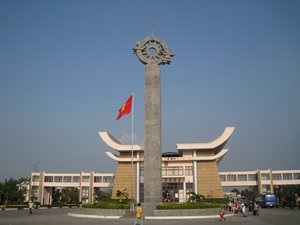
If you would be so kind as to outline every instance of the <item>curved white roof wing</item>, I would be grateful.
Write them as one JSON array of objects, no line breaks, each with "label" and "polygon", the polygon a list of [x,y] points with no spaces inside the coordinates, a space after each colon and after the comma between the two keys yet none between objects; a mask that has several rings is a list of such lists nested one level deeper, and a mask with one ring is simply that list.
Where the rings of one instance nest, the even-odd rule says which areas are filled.
[{"label": "curved white roof wing", "polygon": [[[99,135],[106,144],[112,148],[119,151],[131,151],[132,147],[131,145],[125,145],[121,144],[118,140],[109,133],[104,131],[100,132],[98,132]],[[143,150],[142,146],[140,145],[133,145],[133,150]]]},{"label": "curved white roof wing", "polygon": [[210,142],[206,143],[192,143],[180,144],[176,144],[178,150],[182,150],[189,149],[187,150],[205,149],[213,149],[221,145],[227,141],[232,134],[235,128],[233,127],[226,127],[222,135],[220,136],[216,139]]},{"label": "curved white roof wing", "polygon": [[[131,162],[131,158],[127,157],[129,158],[120,158],[120,157],[116,155],[111,152],[105,152],[107,156],[108,156],[112,159],[116,161],[125,162]],[[134,159],[132,159],[134,162],[139,161],[143,161],[143,159],[132,158]]]}]

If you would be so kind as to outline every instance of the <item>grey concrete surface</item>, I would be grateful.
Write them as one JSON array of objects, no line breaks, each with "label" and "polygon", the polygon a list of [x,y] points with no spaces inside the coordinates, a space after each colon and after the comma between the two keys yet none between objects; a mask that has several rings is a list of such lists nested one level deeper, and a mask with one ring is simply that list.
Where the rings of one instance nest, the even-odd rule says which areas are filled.
[{"label": "grey concrete surface", "polygon": [[[33,215],[29,215],[27,210],[0,211],[0,225],[59,225],[77,225],[81,224],[90,225],[98,224],[109,225],[125,225],[134,224],[132,219],[106,219],[84,218],[78,218],[69,216],[68,213],[74,213],[81,212],[79,209],[67,208],[61,209],[44,209],[34,210]],[[189,219],[179,220],[181,219],[174,220],[170,219],[166,220],[145,220],[144,225],[178,225],[182,224],[189,225],[203,224],[207,225],[212,224],[227,223],[231,225],[239,224],[248,225],[295,225],[300,223],[300,210],[296,209],[292,210],[288,208],[274,208],[272,209],[262,209],[259,216],[250,215],[245,218],[240,214],[236,214],[233,216],[227,217],[225,222],[220,222],[218,218],[198,219]]]},{"label": "grey concrete surface", "polygon": [[145,65],[144,86],[144,193],[148,193],[144,195],[144,207],[146,215],[153,215],[155,206],[161,202],[162,194],[162,175],[161,169],[162,165],[161,160],[161,143],[162,139],[161,134],[161,92],[160,69],[159,65],[154,64]]},{"label": "grey concrete surface", "polygon": [[154,215],[155,206],[161,202],[162,195],[161,190],[162,190],[161,147],[162,140],[161,129],[161,92],[160,65],[169,64],[171,63],[171,57],[175,56],[170,50],[163,40],[154,36],[149,36],[142,40],[137,42],[133,49],[134,53],[138,56],[139,60],[145,65],[144,80],[144,193],[148,193],[144,195],[144,211],[145,215]]}]

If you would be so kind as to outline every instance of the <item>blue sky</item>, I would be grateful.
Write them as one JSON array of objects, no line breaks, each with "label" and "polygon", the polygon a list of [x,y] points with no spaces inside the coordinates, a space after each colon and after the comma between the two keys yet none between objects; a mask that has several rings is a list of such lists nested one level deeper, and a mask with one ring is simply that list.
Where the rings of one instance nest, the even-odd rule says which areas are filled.
[{"label": "blue sky", "polygon": [[129,140],[131,129],[130,115],[115,121],[119,109],[133,91],[135,95],[134,116],[135,143],[143,143],[143,108],[144,68],[132,50],[134,44],[153,33],[164,40],[175,54],[170,65],[161,66],[162,84],[162,117],[163,151],[176,151],[176,143],[207,142],[219,136],[226,126],[236,126],[235,130],[227,145],[229,151],[220,164],[220,171],[267,169],[299,169],[300,109],[300,2],[291,0],[229,1],[214,0],[208,1],[177,0],[149,1],[97,1],[89,0],[33,1],[1,0],[0,5],[0,105],[0,181],[10,177],[26,177],[38,161],[37,169],[49,172],[76,172],[83,171],[114,172],[116,163],[105,155],[105,151],[112,151],[98,136],[97,131],[108,131],[125,143]]}]

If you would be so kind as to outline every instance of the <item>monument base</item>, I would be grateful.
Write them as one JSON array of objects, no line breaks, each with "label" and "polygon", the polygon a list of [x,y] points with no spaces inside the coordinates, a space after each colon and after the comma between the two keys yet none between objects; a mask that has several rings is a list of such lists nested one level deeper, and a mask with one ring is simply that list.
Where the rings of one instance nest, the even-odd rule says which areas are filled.
[{"label": "monument base", "polygon": [[144,203],[142,204],[143,214],[145,216],[154,216],[154,210],[156,210],[156,206],[159,204],[155,203],[147,202],[148,203]]}]

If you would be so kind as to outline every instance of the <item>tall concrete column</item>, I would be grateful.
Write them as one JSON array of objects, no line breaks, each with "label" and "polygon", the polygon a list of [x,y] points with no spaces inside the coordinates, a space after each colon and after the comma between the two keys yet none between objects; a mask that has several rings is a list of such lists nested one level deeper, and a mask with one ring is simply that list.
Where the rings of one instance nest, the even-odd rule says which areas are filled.
[{"label": "tall concrete column", "polygon": [[160,69],[160,64],[170,64],[171,58],[174,54],[170,51],[167,45],[160,39],[154,36],[150,36],[137,43],[133,48],[134,52],[145,66],[144,77],[144,202],[143,206],[144,210],[144,216],[153,215],[154,213],[155,206],[162,202],[162,178],[161,145],[162,141],[161,128],[161,92]]},{"label": "tall concrete column", "polygon": [[144,83],[144,150],[144,192],[145,194],[144,198],[146,210],[147,208],[154,209],[155,205],[161,202],[162,190],[162,180],[161,145],[162,140],[161,129],[161,100],[160,69],[159,65],[155,64],[149,64],[145,66]]},{"label": "tall concrete column", "polygon": [[137,159],[138,159],[136,163],[136,201],[139,202],[140,202],[140,162],[138,161],[140,157],[139,154],[139,152],[137,152]]},{"label": "tall concrete column", "polygon": [[[194,191],[197,195],[198,193],[198,176],[197,161],[195,160],[193,160],[193,179]],[[196,154],[196,150],[194,150],[193,152],[193,156],[195,159],[197,155]]]}]

